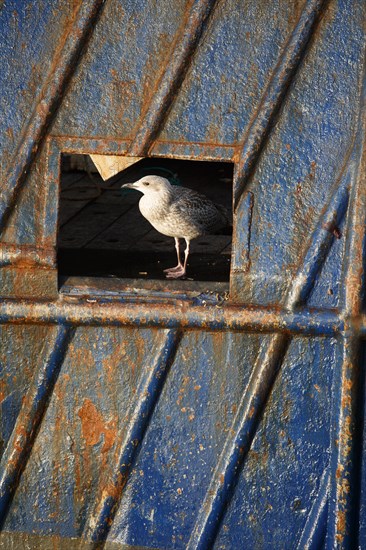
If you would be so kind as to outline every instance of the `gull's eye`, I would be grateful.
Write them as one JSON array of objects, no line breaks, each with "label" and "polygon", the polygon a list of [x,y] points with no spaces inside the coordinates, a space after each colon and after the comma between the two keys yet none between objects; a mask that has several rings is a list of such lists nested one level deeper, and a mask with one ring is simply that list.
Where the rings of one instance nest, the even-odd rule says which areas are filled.
[{"label": "gull's eye", "polygon": [[146,186],[149,186],[149,182],[144,182],[142,183]]}]

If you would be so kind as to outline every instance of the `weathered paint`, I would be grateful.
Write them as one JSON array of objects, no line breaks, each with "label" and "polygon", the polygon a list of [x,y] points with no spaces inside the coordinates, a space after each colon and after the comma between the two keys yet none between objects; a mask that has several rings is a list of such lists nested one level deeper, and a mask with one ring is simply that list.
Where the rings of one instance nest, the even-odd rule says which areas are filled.
[{"label": "weathered paint", "polygon": [[[365,450],[359,439],[364,432],[365,248],[365,129],[363,96],[366,5],[360,0],[263,0],[181,0],[172,7],[167,0],[96,0],[30,4],[11,0],[0,4],[0,33],[5,70],[0,74],[1,95],[0,302],[1,504],[4,548],[94,548],[100,541],[107,548],[353,548],[366,546]],[[196,281],[148,282],[143,289],[140,281],[69,279],[60,290],[55,259],[61,152],[133,155],[234,162],[234,229],[230,284],[202,284]]]},{"label": "weathered paint", "polygon": [[[78,56],[103,1],[98,0],[85,3],[77,2],[64,8],[54,3],[50,10],[45,10],[39,5],[33,7],[16,0],[1,6],[2,24],[2,36],[6,43],[17,44],[20,50],[15,59],[10,45],[7,57],[7,71],[2,73],[2,87],[7,91],[8,95],[2,119],[3,123],[10,123],[8,107],[13,109],[11,120],[23,124],[21,128],[8,126],[7,136],[11,136],[18,133],[21,137],[16,146],[11,147],[12,158],[8,164],[2,164],[2,170],[9,170],[2,174],[2,190],[0,202],[0,228],[3,229],[15,201],[20,185],[30,166],[40,143],[46,132],[56,107],[59,102]],[[29,94],[25,101],[21,96],[16,103],[13,96],[23,89]],[[9,33],[6,18],[19,27]],[[21,64],[22,71],[13,66],[14,62]],[[7,153],[5,149],[4,160],[7,160]],[[45,58],[49,62],[44,66]],[[53,41],[54,31],[57,35]],[[58,17],[61,11],[62,18]]]},{"label": "weathered paint", "polygon": [[[193,300],[177,299],[172,303],[160,301],[162,292],[155,302],[145,298],[145,303],[137,303],[133,295],[131,302],[127,299],[105,299],[91,293],[92,299],[86,296],[79,299],[62,298],[56,302],[42,302],[22,303],[5,300],[0,303],[0,323],[51,324],[68,324],[98,326],[122,326],[137,325],[141,327],[190,328],[219,331],[227,330],[271,332],[300,333],[311,335],[335,335],[344,331],[344,324],[338,312],[330,310],[304,310],[293,313],[281,310],[253,307],[226,306],[210,295],[201,295]],[[364,336],[366,332],[365,320],[360,328]]]},{"label": "weathered paint", "polygon": [[34,378],[31,383],[31,391],[28,391],[22,402],[22,406],[2,457],[1,463],[0,496],[0,516],[3,520],[6,516],[7,511],[22,472],[26,464],[29,453],[32,449],[33,443],[48,399],[53,390],[70,338],[70,330],[63,326],[56,328],[55,341],[49,356],[40,367],[39,372],[35,372]]},{"label": "weathered paint", "polygon": [[355,148],[358,153],[358,162],[352,162],[352,198],[353,210],[349,212],[346,236],[347,256],[344,267],[344,286],[341,293],[342,306],[346,323],[342,345],[342,367],[335,373],[334,382],[335,396],[333,414],[333,442],[331,448],[331,481],[330,502],[328,514],[328,547],[336,541],[339,546],[355,547],[358,543],[358,536],[353,527],[355,511],[359,501],[359,489],[355,489],[360,481],[358,458],[360,451],[360,444],[355,435],[361,427],[359,421],[364,385],[360,380],[364,377],[361,360],[361,343],[354,333],[351,323],[363,308],[366,237],[365,227],[366,197],[365,172],[366,164],[366,117],[365,113],[366,101],[366,82],[362,91],[361,112]]}]

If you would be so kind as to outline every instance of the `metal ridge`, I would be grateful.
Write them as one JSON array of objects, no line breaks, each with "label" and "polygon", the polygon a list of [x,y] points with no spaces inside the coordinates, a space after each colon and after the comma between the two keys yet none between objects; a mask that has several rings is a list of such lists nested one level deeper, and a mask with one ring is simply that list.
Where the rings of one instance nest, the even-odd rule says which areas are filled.
[{"label": "metal ridge", "polygon": [[161,394],[169,370],[174,361],[175,357],[182,335],[179,330],[169,330],[160,351],[153,361],[147,376],[142,376],[136,391],[137,400],[131,406],[129,417],[132,420],[124,432],[124,436],[120,444],[114,475],[105,480],[105,484],[99,494],[94,511],[85,529],[85,537],[95,542],[106,540],[119,506],[120,500],[131,470],[141,449],[141,445],[151,417]]},{"label": "metal ridge", "polygon": [[306,5],[291,36],[288,41],[283,47],[282,53],[271,78],[263,94],[261,102],[257,111],[254,115],[242,139],[242,144],[237,149],[236,156],[238,157],[235,180],[234,211],[237,209],[248,179],[252,173],[260,154],[282,100],[291,82],[303,56],[314,29],[317,18],[327,0],[309,0]]},{"label": "metal ridge", "polygon": [[143,116],[133,141],[129,149],[129,156],[146,156],[164,122],[175,97],[177,90],[181,84],[193,59],[193,55],[197,47],[206,23],[215,6],[217,0],[196,0],[192,5],[191,10],[180,30],[173,46],[173,53],[170,57],[162,75],[157,82],[155,91]]},{"label": "metal ridge", "polygon": [[13,160],[10,164],[11,168],[4,178],[0,196],[0,234],[4,230],[15,204],[19,190],[38,152],[41,143],[52,121],[66,87],[77,65],[76,61],[79,56],[95,25],[105,0],[91,0],[87,2],[82,2],[80,8],[76,11],[73,24],[69,33],[60,47],[53,60],[51,72],[45,79],[45,83],[40,93],[38,102],[31,115],[27,125],[13,156]]},{"label": "metal ridge", "polygon": [[26,465],[50,398],[71,339],[73,334],[73,330],[62,326],[57,329],[53,344],[45,362],[39,366],[35,373],[29,390],[23,402],[10,438],[1,460],[0,467],[0,528],[5,520],[13,497],[16,491],[22,473]]}]

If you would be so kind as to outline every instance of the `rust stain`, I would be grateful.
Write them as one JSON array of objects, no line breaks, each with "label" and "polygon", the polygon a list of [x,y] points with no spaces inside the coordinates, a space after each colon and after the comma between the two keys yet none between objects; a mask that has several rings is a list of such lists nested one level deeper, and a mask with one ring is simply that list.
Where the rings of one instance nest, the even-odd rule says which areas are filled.
[{"label": "rust stain", "polygon": [[178,406],[179,405],[182,403],[182,402],[185,392],[186,387],[188,384],[190,380],[191,379],[187,376],[184,376],[182,382],[180,390],[178,392],[178,398],[176,402]]},{"label": "rust stain", "polygon": [[5,132],[7,136],[11,138],[12,139],[14,139],[14,133],[13,128],[9,127],[8,127]]},{"label": "rust stain", "polygon": [[346,515],[344,511],[339,511],[337,515],[337,532],[336,537],[338,541],[343,541],[346,528]]},{"label": "rust stain", "polygon": [[104,444],[101,451],[102,453],[108,451],[113,445],[117,435],[115,427],[110,425],[110,423],[105,423],[103,418],[91,400],[85,399],[82,407],[79,409],[78,414],[81,420],[82,426],[82,434],[87,446],[93,446],[99,443],[102,435],[104,435]]},{"label": "rust stain", "polygon": [[324,223],[322,227],[327,231],[331,233],[332,235],[338,239],[339,239],[342,237],[342,233],[338,227],[333,223]]},{"label": "rust stain", "polygon": [[5,381],[0,381],[0,404],[5,400],[6,396],[6,385]]},{"label": "rust stain", "polygon": [[49,106],[45,103],[45,100],[41,100],[37,106],[36,109],[37,113],[44,117],[48,114],[49,110]]},{"label": "rust stain", "polygon": [[338,227],[335,227],[332,232],[333,235],[338,239],[340,239],[342,237],[342,233]]},{"label": "rust stain", "polygon": [[133,361],[130,361],[130,357],[127,351],[125,342],[117,342],[119,343],[114,343],[115,347],[114,351],[106,356],[102,361],[103,369],[106,374],[107,379],[110,384],[113,384],[115,380],[115,373],[121,362],[127,361],[131,369],[133,377],[134,376],[135,364]]},{"label": "rust stain", "polygon": [[340,492],[343,498],[350,493],[350,484],[348,480],[347,479],[343,479],[341,484],[340,491]]},{"label": "rust stain", "polygon": [[342,401],[342,409],[349,408],[351,406],[352,402],[351,396],[349,395],[345,395],[347,396],[343,396]]},{"label": "rust stain", "polygon": [[19,424],[21,425],[17,426],[15,432],[17,436],[17,440],[19,438],[25,437],[23,438],[27,437],[28,432],[27,432],[26,428],[23,424]]},{"label": "rust stain", "polygon": [[117,501],[126,484],[128,477],[127,473],[122,474],[120,473],[119,472],[118,477],[116,484],[110,483],[105,486],[102,493],[102,499],[103,501],[108,498],[112,497],[113,499]]}]

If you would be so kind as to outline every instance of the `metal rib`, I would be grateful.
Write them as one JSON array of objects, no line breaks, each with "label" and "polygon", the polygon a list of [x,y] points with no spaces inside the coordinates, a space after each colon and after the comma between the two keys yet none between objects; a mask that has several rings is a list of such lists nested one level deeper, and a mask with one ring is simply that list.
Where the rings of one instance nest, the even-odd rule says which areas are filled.
[{"label": "metal rib", "polygon": [[200,39],[207,20],[211,13],[217,0],[197,0],[192,3],[192,7],[188,17],[181,29],[181,34],[177,39],[172,48],[172,53],[169,61],[161,77],[156,84],[156,89],[145,112],[132,144],[129,149],[129,156],[146,156],[148,151],[159,132],[165,120],[177,92],[193,59],[193,55]]},{"label": "metal rib", "polygon": [[[334,239],[334,231],[341,223],[347,211],[349,199],[350,176],[342,173],[340,178],[336,182],[334,191],[325,214],[318,223],[312,236],[312,242],[292,283],[288,291],[284,301],[285,307],[292,311],[300,304],[304,304],[312,289],[317,275],[325,261]],[[345,165],[348,163],[350,155],[346,155]]]},{"label": "metal rib", "polygon": [[317,550],[323,547],[324,541],[326,534],[326,528],[328,505],[328,500],[330,485],[330,473],[328,467],[322,475],[317,496],[315,500],[308,516],[303,530],[297,546],[297,550]]},{"label": "metal rib", "polygon": [[58,301],[48,302],[0,300],[0,324],[61,324],[91,326],[128,326],[195,329],[215,331],[229,330],[267,333],[284,332],[291,334],[326,336],[334,336],[343,331],[344,323],[336,310],[304,310],[297,312],[279,310],[231,306],[221,307],[217,305],[197,306],[182,301],[175,304],[159,304],[119,302],[93,299],[88,304],[85,298],[70,300],[61,297]]},{"label": "metal rib", "polygon": [[104,0],[91,0],[82,3],[75,16],[72,28],[61,48],[53,61],[51,74],[45,80],[45,84],[39,96],[40,99],[31,116],[24,134],[14,154],[10,170],[5,176],[2,183],[0,197],[0,234],[5,229],[7,221],[14,207],[19,190],[39,149],[40,144],[44,137],[50,125],[71,76],[77,64],[77,60],[100,14]]},{"label": "metal rib", "polygon": [[26,465],[31,452],[34,441],[43,418],[69,344],[73,331],[63,326],[58,328],[53,346],[45,362],[34,376],[31,387],[24,401],[0,464],[0,527],[3,523],[10,508],[11,502],[18,485],[20,477]]},{"label": "metal rib", "polygon": [[360,370],[359,340],[351,334],[342,339],[338,346],[340,359],[335,365],[332,392],[333,397],[331,425],[331,442],[330,446],[331,458],[330,470],[331,480],[331,486],[328,509],[328,524],[325,548],[334,549],[351,550],[358,547],[357,540],[359,525],[357,516],[359,512],[359,500],[361,488],[361,477],[359,460],[362,452],[361,445],[362,437],[361,414],[357,419],[357,412],[362,410],[360,399],[364,384],[363,378],[365,373]]},{"label": "metal rib", "polygon": [[[233,492],[241,467],[253,441],[261,416],[276,378],[278,370],[284,358],[290,342],[290,336],[285,334],[278,334],[273,336],[268,344],[261,349],[254,366],[247,389],[239,405],[237,413],[228,433],[236,435],[227,439],[200,510],[197,521],[189,542],[188,548],[200,550],[211,548],[217,535],[220,523]],[[335,238],[329,230],[330,224],[339,225],[347,209],[348,199],[348,179],[340,175],[341,186],[337,180],[325,214],[321,217],[313,234],[307,251],[285,298],[285,307],[291,310],[306,300],[313,285],[315,278],[324,262]]]},{"label": "metal rib", "polygon": [[107,479],[108,489],[103,490],[94,515],[90,520],[86,531],[85,536],[95,542],[104,541],[108,534],[118,508],[121,497],[131,469],[137,457],[152,414],[160,395],[170,368],[174,360],[181,337],[181,333],[175,330],[169,330],[163,347],[152,368],[148,370],[148,375],[142,379],[136,393],[137,399],[132,408],[131,415],[132,421],[121,444],[118,462],[113,479]]},{"label": "metal rib", "polygon": [[269,131],[286,92],[300,62],[313,31],[318,15],[327,0],[310,0],[303,11],[297,24],[287,44],[283,45],[283,52],[275,69],[272,77],[265,91],[256,115],[251,122],[242,141],[243,143],[238,152],[239,158],[237,165],[237,181],[234,191],[234,210],[236,210],[248,179],[252,173]]},{"label": "metal rib", "polygon": [[198,515],[197,521],[188,543],[187,550],[208,550],[213,547],[224,512],[231,497],[245,456],[246,456],[257,428],[260,416],[274,382],[278,370],[289,344],[289,337],[282,335],[274,335],[267,346],[262,348],[256,360],[247,389],[240,402],[237,413],[228,433],[236,435],[227,438]]},{"label": "metal rib", "polygon": [[331,492],[328,517],[327,548],[355,548],[358,544],[357,540],[358,526],[357,514],[360,508],[359,501],[361,483],[360,460],[361,453],[360,442],[362,438],[361,414],[364,389],[364,373],[361,369],[360,346],[357,323],[353,322],[361,315],[364,286],[364,255],[366,239],[365,230],[366,208],[366,141],[365,137],[366,125],[365,107],[366,103],[366,78],[364,84],[363,96],[360,107],[360,119],[357,139],[358,147],[352,160],[354,174],[346,241],[347,261],[345,266],[343,303],[346,322],[343,342],[342,365],[335,370],[333,388],[334,399],[332,424],[334,427],[331,440]]}]

